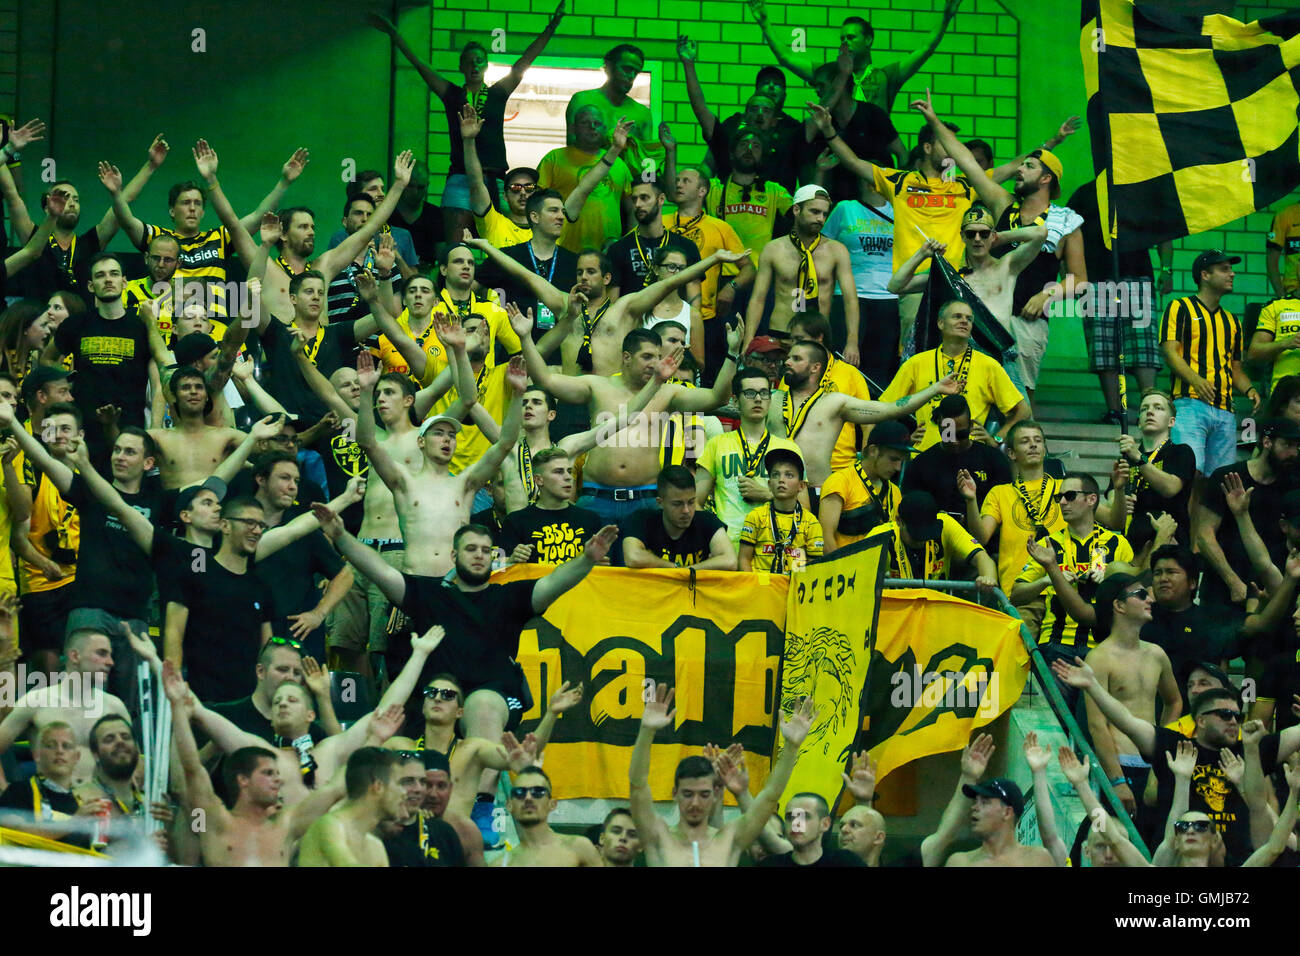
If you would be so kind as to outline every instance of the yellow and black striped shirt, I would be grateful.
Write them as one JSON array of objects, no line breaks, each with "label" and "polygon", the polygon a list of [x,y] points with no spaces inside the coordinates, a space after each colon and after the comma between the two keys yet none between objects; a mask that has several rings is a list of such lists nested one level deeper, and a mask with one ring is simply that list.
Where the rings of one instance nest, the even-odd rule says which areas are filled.
[{"label": "yellow and black striped shirt", "polygon": [[[1092,579],[1094,564],[1108,565],[1114,562],[1132,562],[1134,552],[1125,537],[1095,524],[1092,532],[1084,539],[1076,538],[1066,526],[1038,540],[1047,544],[1055,551],[1060,568],[1075,575],[1074,586],[1085,602],[1092,603],[1099,583]],[[1052,643],[1092,648],[1096,644],[1091,625],[1081,624],[1069,616],[1054,588],[1049,585],[1044,592],[1046,607],[1039,634],[1039,644]],[[1017,578],[1017,582],[1032,583],[1043,577],[1046,572],[1031,556]]]},{"label": "yellow and black striped shirt", "polygon": [[[1233,406],[1232,363],[1241,361],[1243,346],[1241,325],[1233,314],[1222,307],[1212,312],[1196,295],[1174,300],[1166,307],[1161,326],[1161,342],[1177,342],[1181,354],[1193,373],[1206,379],[1215,389],[1214,407],[1231,411]],[[1176,398],[1196,398],[1195,389],[1175,374],[1172,378],[1172,395]]]},{"label": "yellow and black striped shirt", "polygon": [[[156,236],[162,234],[173,236],[180,243],[179,265],[174,276],[188,280],[201,280],[214,289],[219,298],[225,292],[219,286],[227,280],[231,240],[230,232],[223,226],[202,231],[191,237],[181,236],[172,229],[151,224],[145,226],[144,247]],[[184,297],[189,298],[192,292],[186,288]]]}]

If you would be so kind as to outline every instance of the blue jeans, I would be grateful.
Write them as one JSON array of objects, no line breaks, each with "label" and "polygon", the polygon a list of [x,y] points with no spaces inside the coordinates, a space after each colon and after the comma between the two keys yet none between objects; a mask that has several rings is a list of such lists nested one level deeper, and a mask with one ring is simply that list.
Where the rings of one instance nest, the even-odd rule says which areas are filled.
[{"label": "blue jeans", "polygon": [[[631,500],[616,500],[610,497],[585,494],[577,502],[578,506],[594,512],[606,523],[620,523],[625,518],[635,512],[647,508],[657,507],[653,494]],[[637,491],[654,490],[654,485],[638,486]],[[587,488],[604,487],[588,481],[584,483]]]},{"label": "blue jeans", "polygon": [[1237,426],[1235,415],[1230,411],[1214,408],[1199,400],[1188,398],[1179,398],[1174,401],[1176,418],[1172,428],[1172,441],[1193,447],[1197,470],[1205,476],[1224,466],[1234,464],[1237,460]]}]

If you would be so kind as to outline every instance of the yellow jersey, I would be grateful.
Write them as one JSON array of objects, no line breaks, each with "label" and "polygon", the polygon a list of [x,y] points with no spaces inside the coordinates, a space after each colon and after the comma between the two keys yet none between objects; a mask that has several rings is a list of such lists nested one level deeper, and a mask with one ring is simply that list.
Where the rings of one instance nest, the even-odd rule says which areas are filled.
[{"label": "yellow jersey", "polygon": [[750,511],[744,521],[739,543],[755,548],[751,563],[752,570],[787,574],[803,569],[809,559],[822,557],[823,551],[823,534],[819,521],[796,503],[794,512],[779,512],[770,501]]},{"label": "yellow jersey", "polygon": [[941,533],[939,539],[924,542],[921,548],[909,549],[903,541],[898,523],[894,521],[878,526],[870,531],[868,536],[884,533],[891,534],[890,554],[891,559],[889,576],[907,579],[938,580],[951,579],[956,566],[969,560],[975,553],[984,550],[965,529],[946,513],[940,512],[937,517],[941,524]]},{"label": "yellow jersey", "polygon": [[[962,386],[961,391],[970,406],[972,423],[985,424],[991,407],[1007,414],[1024,399],[1003,367],[988,356],[969,347],[964,355],[954,358],[947,356],[939,347],[914,356],[905,362],[878,400],[884,403],[889,403],[923,390],[949,374],[956,374]],[[923,452],[940,440],[939,428],[931,421],[931,415],[943,396],[938,394],[932,401],[913,413],[917,420],[925,425],[925,434],[916,448]]]},{"label": "yellow jersey", "polygon": [[825,502],[829,496],[838,496],[842,501],[841,512],[835,535],[837,547],[843,547],[865,539],[870,530],[880,525],[895,521],[902,492],[896,483],[879,479],[870,480],[859,462],[855,461],[851,467],[834,472],[821,487],[820,501]]},{"label": "yellow jersey", "polygon": [[[489,368],[485,365],[478,374],[478,401],[499,425],[503,421],[506,408],[513,394],[506,377],[508,365],[500,365]],[[492,444],[476,425],[465,424],[457,435],[457,441],[449,469],[452,474],[458,474],[482,457]],[[456,389],[452,388],[431,409],[430,415],[444,413],[458,397]]]},{"label": "yellow jersey", "polygon": [[[666,230],[682,236],[695,244],[702,260],[721,250],[739,253],[745,249],[734,228],[726,222],[704,213],[692,218],[684,218],[676,214],[663,214],[662,222]],[[701,312],[704,322],[715,318],[717,294],[722,280],[728,281],[739,272],[734,264],[722,263],[707,270],[701,284]]]},{"label": "yellow jersey", "polygon": [[[406,359],[386,335],[380,334],[378,341],[378,357],[386,372],[395,372],[414,378],[422,388],[428,386],[440,370],[446,366],[446,359],[443,350],[431,323],[422,334],[411,336],[428,357],[423,376],[417,379],[412,373]],[[409,310],[404,310],[397,318],[398,326],[411,335]]]},{"label": "yellow jersey", "polygon": [[1284,294],[1291,295],[1300,290],[1300,202],[1288,206],[1277,213],[1266,241],[1266,247],[1281,250],[1281,260],[1278,265]]},{"label": "yellow jersey", "polygon": [[1000,587],[1008,596],[1019,574],[1029,560],[1027,545],[1030,538],[1042,536],[1035,530],[1041,526],[1050,534],[1062,530],[1066,525],[1056,498],[1061,483],[1056,479],[1044,474],[1040,480],[1026,484],[1018,480],[995,486],[987,491],[980,514],[992,517],[998,522],[998,574]]},{"label": "yellow jersey", "polygon": [[[950,180],[926,177],[916,171],[891,169],[874,166],[874,189],[891,202],[895,221],[893,255],[893,267],[896,272],[921,246],[927,237],[948,245],[945,257],[957,269],[963,265],[964,243],[961,237],[961,219],[977,197],[974,189],[963,175]],[[923,272],[929,269],[928,259],[918,271]]]},{"label": "yellow jersey", "polygon": [[519,225],[491,205],[484,217],[475,217],[478,234],[498,249],[532,240],[532,227]]},{"label": "yellow jersey", "polygon": [[[1284,298],[1275,300],[1264,306],[1259,315],[1256,330],[1271,332],[1275,339],[1281,339],[1300,332],[1300,298]],[[1300,372],[1300,349],[1291,349],[1275,357],[1273,362],[1271,384],[1276,385],[1280,378]]]},{"label": "yellow jersey", "polygon": [[[1099,525],[1095,525],[1086,539],[1077,539],[1067,526],[1039,539],[1055,551],[1061,569],[1074,575],[1076,589],[1083,600],[1092,604],[1099,583],[1092,578],[1093,569],[1115,562],[1131,562],[1134,558],[1132,548],[1124,537]],[[1039,632],[1039,644],[1053,643],[1078,646],[1085,641],[1088,648],[1094,647],[1096,642],[1091,625],[1084,625],[1070,618],[1052,586],[1048,585],[1043,593],[1046,599],[1046,608]],[[1047,574],[1036,560],[1028,559],[1016,582],[1034,583]]]},{"label": "yellow jersey", "polygon": [[756,267],[762,250],[771,239],[776,219],[790,210],[793,201],[788,191],[778,183],[765,181],[744,185],[737,184],[729,178],[724,182],[713,178],[705,202],[705,211],[732,226],[742,244],[741,248],[747,248]]}]

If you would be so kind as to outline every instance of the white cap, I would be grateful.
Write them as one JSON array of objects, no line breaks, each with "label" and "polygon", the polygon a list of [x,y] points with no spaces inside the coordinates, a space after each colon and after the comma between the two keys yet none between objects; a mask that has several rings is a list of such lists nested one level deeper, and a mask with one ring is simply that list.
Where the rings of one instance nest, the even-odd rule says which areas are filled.
[{"label": "white cap", "polygon": [[825,188],[814,184],[805,184],[798,189],[792,198],[792,203],[797,205],[816,198],[824,198],[830,200],[829,194]]},{"label": "white cap", "polygon": [[423,422],[420,426],[417,433],[417,437],[421,437],[432,427],[436,424],[443,423],[450,423],[454,428],[454,433],[458,433],[462,427],[462,423],[457,419],[453,417],[445,415],[434,415]]}]

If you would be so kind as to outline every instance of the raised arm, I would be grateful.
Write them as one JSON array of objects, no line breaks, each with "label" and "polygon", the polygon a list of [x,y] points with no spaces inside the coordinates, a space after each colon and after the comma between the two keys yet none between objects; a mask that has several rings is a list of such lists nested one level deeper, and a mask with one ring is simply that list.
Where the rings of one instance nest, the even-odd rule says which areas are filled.
[{"label": "raised arm", "polygon": [[1062,771],[1075,790],[1093,827],[1110,846],[1124,866],[1146,867],[1151,865],[1129,839],[1121,822],[1110,816],[1097,798],[1088,781],[1091,768],[1087,758],[1080,762],[1070,747],[1062,744],[1058,752],[1058,759]]},{"label": "raised arm", "polygon": [[[208,198],[219,220],[229,233],[236,252],[243,261],[251,264],[257,253],[256,247],[244,222],[250,217],[241,220],[226,197],[217,177],[219,159],[214,149],[203,139],[198,139],[192,151],[197,170],[207,185]],[[260,223],[262,212],[258,211],[256,222]]]},{"label": "raised arm", "polygon": [[[267,440],[279,434],[282,427],[282,419],[277,415],[269,415],[254,424],[238,446],[218,465],[213,474],[225,483],[229,485],[242,470],[245,463],[258,442]],[[278,414],[283,416],[283,410]]]},{"label": "raised arm", "polygon": [[67,198],[67,192],[56,186],[47,197],[47,213],[39,227],[33,230],[26,243],[19,249],[5,259],[4,266],[8,276],[12,276],[36,262],[43,253],[55,226],[58,216],[62,214]]},{"label": "raised arm", "polygon": [[672,725],[676,709],[671,707],[675,690],[665,685],[650,685],[638,733],[629,759],[629,807],[643,847],[647,849],[656,848],[669,835],[667,826],[655,811],[649,776],[654,737],[660,729]]},{"label": "raised arm", "polygon": [[592,567],[605,559],[618,533],[618,525],[606,525],[587,540],[581,555],[560,565],[537,581],[533,591],[532,604],[534,612],[541,616],[553,602],[584,579]]},{"label": "raised arm", "polygon": [[629,137],[634,125],[630,119],[624,118],[619,120],[611,133],[611,144],[600,159],[584,174],[564,201],[564,210],[567,221],[576,222],[581,214],[583,207],[593,191],[606,177],[626,151]]},{"label": "raised arm", "polygon": [[369,25],[389,36],[398,50],[411,64],[430,88],[441,100],[445,99],[453,84],[436,72],[433,68],[418,57],[408,43],[401,36],[396,27],[391,21],[379,14],[366,14],[366,20]]},{"label": "raised arm", "polygon": [[467,102],[462,108],[460,115],[460,129],[462,138],[464,163],[470,191],[470,209],[476,217],[484,218],[493,207],[494,201],[487,188],[481,162],[477,152],[476,139],[483,126],[482,120],[472,105]]},{"label": "raised arm", "polygon": [[321,254],[312,265],[330,279],[363,251],[396,209],[402,193],[409,183],[415,159],[409,149],[399,154],[394,164],[394,177],[388,193],[363,226],[347,237],[336,247]]},{"label": "raised arm", "polygon": [[155,527],[140,511],[125,502],[118,490],[95,469],[90,461],[86,445],[83,441],[69,455],[69,461],[77,470],[89,493],[100,502],[108,513],[121,522],[134,543],[147,555],[151,555]]},{"label": "raised arm", "polygon": [[[251,234],[257,230],[264,214],[278,208],[279,202],[288,188],[301,174],[310,160],[309,151],[305,148],[298,148],[282,166],[281,174],[275,185],[254,210],[239,220],[242,230],[246,234]],[[241,230],[231,230],[236,233]]]},{"label": "raised arm", "polygon": [[806,107],[812,111],[814,123],[817,129],[827,141],[829,146],[845,170],[870,183],[875,181],[875,164],[856,155],[835,129],[832,114],[823,106],[816,103],[809,103]]},{"label": "raised arm", "polygon": [[1036,733],[1031,731],[1025,735],[1023,743],[1023,754],[1032,774],[1034,797],[1040,841],[1051,856],[1056,866],[1067,866],[1068,849],[1057,830],[1049,785],[1046,772],[1051,755],[1048,749],[1039,745]]},{"label": "raised arm", "polygon": [[1193,536],[1202,560],[1208,564],[1211,571],[1219,576],[1228,587],[1231,600],[1235,603],[1245,600],[1247,593],[1247,586],[1234,568],[1229,563],[1217,539],[1217,531],[1222,520],[1221,516],[1209,508],[1203,502],[1197,504],[1193,516]]},{"label": "raised arm", "polygon": [[746,349],[756,336],[764,314],[766,298],[771,288],[774,273],[772,256],[768,252],[775,253],[776,246],[769,243],[760,254],[756,274],[750,299],[746,308],[742,349]]},{"label": "raised arm", "polygon": [[919,392],[899,399],[892,404],[868,400],[856,399],[845,395],[840,417],[846,421],[858,424],[868,424],[906,416],[924,406],[937,395],[955,394],[959,387],[955,375],[948,375]]},{"label": "raised arm", "polygon": [[764,41],[768,46],[778,63],[784,68],[789,70],[807,84],[814,85],[814,81],[811,69],[787,56],[781,44],[777,42],[772,33],[770,24],[767,17],[764,0],[748,0],[748,6],[760,28]]},{"label": "raised arm", "polygon": [[1189,811],[1191,781],[1197,762],[1197,748],[1191,740],[1179,740],[1175,754],[1165,753],[1164,757],[1174,777],[1173,795],[1161,842],[1154,852],[1152,861],[1155,866],[1172,866],[1175,861],[1175,825],[1179,818]]},{"label": "raised arm", "polygon": [[1241,541],[1258,584],[1266,591],[1275,591],[1283,582],[1283,576],[1272,560],[1267,547],[1260,536],[1250,513],[1250,502],[1255,488],[1245,489],[1239,473],[1228,473],[1221,484],[1226,503],[1236,523]]},{"label": "raised arm", "polygon": [[713,137],[718,121],[716,114],[709,107],[698,78],[695,63],[698,51],[698,44],[688,36],[682,35],[677,38],[677,55],[682,64],[682,71],[686,84],[690,105],[700,127],[705,144],[709,142]]},{"label": "raised arm", "polygon": [[525,73],[545,48],[547,44],[554,35],[564,15],[565,0],[560,0],[542,33],[532,40],[512,66],[508,74],[494,85],[501,88],[508,93],[513,93],[523,78]]},{"label": "raised arm", "polygon": [[465,230],[464,243],[484,253],[509,276],[523,285],[544,305],[555,315],[559,315],[566,309],[568,297],[544,278],[507,256],[484,239],[471,236],[469,230]]},{"label": "raised arm", "polygon": [[1053,662],[1052,668],[1055,675],[1069,685],[1086,691],[1095,701],[1108,721],[1134,742],[1142,756],[1149,762],[1155,759],[1156,734],[1154,725],[1134,715],[1122,704],[1101,687],[1091,667],[1076,657],[1074,666],[1060,659]]},{"label": "raised arm", "polygon": [[1070,136],[1082,128],[1082,119],[1076,115],[1071,115],[1060,126],[1054,135],[1042,143],[1041,147],[1036,147],[1025,151],[1003,164],[987,171],[987,175],[996,183],[1000,184],[1004,183],[1013,176],[1023,162],[1035,149],[1054,150]]},{"label": "raised arm", "polygon": [[702,280],[708,270],[724,263],[736,263],[748,258],[749,249],[734,253],[725,249],[721,249],[711,255],[665,279],[657,281],[639,291],[623,295],[615,304],[615,308],[624,303],[624,310],[644,315],[650,312],[671,292],[695,281]]},{"label": "raised arm", "polygon": [[1297,822],[1297,797],[1300,792],[1300,771],[1287,764],[1283,764],[1283,769],[1288,786],[1288,795],[1287,800],[1273,828],[1266,844],[1254,852],[1241,866],[1245,867],[1267,867],[1272,865],[1288,847],[1288,843]]},{"label": "raised arm", "polygon": [[[154,138],[149,148],[146,162],[130,181],[126,183],[122,191],[125,199],[128,203],[136,200],[154,173],[166,159],[170,148],[161,133]],[[110,206],[96,226],[96,232],[100,248],[105,249],[118,230],[119,223],[114,209]]]},{"label": "raised arm", "polygon": [[943,11],[940,21],[929,35],[924,45],[899,61],[899,85],[903,84],[914,75],[935,51],[961,3],[961,0],[945,0]]},{"label": "raised arm", "polygon": [[797,761],[799,751],[817,717],[817,712],[811,697],[804,697],[796,703],[789,717],[780,720],[780,731],[783,738],[781,752],[761,790],[755,797],[753,802],[736,822],[736,832],[734,848],[742,852],[756,840],[770,818],[778,809],[780,797],[785,790]]},{"label": "raised arm", "polygon": [[988,761],[995,749],[992,736],[988,734],[981,734],[964,748],[961,759],[959,779],[954,793],[945,809],[938,827],[935,832],[924,839],[921,846],[923,865],[929,867],[941,866],[945,861],[949,847],[959,834],[969,817],[972,800],[963,793],[964,786],[977,784],[987,767]]},{"label": "raised arm", "polygon": [[346,531],[340,518],[326,506],[318,502],[312,504],[312,510],[320,522],[322,532],[329,538],[341,555],[357,570],[374,583],[391,603],[400,607],[405,599],[405,580],[402,573],[388,565],[377,552],[362,543]]},{"label": "raised arm", "polygon": [[[23,240],[30,236],[35,226],[23,201],[8,165],[27,144],[44,139],[45,123],[38,119],[34,119],[20,127],[10,130],[9,142],[0,153],[0,192],[4,198],[14,230],[19,238]],[[111,217],[110,211],[107,216]]]},{"label": "raised arm", "polygon": [[508,312],[512,326],[520,340],[528,374],[534,383],[556,397],[560,401],[586,406],[591,400],[591,382],[595,376],[570,376],[548,365],[531,339],[532,321],[530,315],[520,314],[517,309]]},{"label": "raised arm", "polygon": [[403,465],[379,443],[373,412],[374,404],[374,390],[380,376],[372,355],[364,349],[358,353],[357,370],[361,388],[357,418],[356,439],[377,474],[391,490],[396,491],[406,486],[407,472]]},{"label": "raised arm", "polygon": [[513,389],[514,393],[507,407],[498,437],[481,456],[461,473],[468,489],[476,489],[485,485],[493,479],[518,440],[522,423],[522,395],[527,385],[527,377],[522,360],[517,356],[511,359],[506,375],[508,383]]},{"label": "raised arm", "polygon": [[927,239],[899,268],[891,277],[887,284],[887,290],[895,294],[899,294],[922,291],[928,282],[928,274],[917,275],[916,271],[921,263],[934,256],[942,256],[946,251],[946,244]]},{"label": "raised arm", "polygon": [[128,238],[137,249],[143,249],[145,228],[145,224],[132,213],[122,187],[122,174],[116,166],[101,161],[98,165],[99,179],[111,196],[113,213],[118,223],[126,233]]},{"label": "raised arm", "polygon": [[1014,198],[1011,194],[990,179],[968,148],[962,143],[955,133],[940,120],[934,110],[928,89],[924,98],[913,101],[910,106],[925,118],[935,137],[968,180],[982,201],[989,209],[996,221],[1004,210],[1011,204]]},{"label": "raised arm", "polygon": [[214,815],[222,824],[228,819],[228,811],[213,789],[211,778],[201,760],[191,724],[199,704],[181,677],[179,668],[169,661],[163,665],[163,689],[171,705],[173,742],[184,774],[188,802],[192,807]]},{"label": "raised arm", "polygon": [[[267,531],[259,541],[255,558],[262,560],[279,550],[319,529],[320,521],[315,512],[304,512],[288,522]],[[328,502],[325,507],[336,517],[349,507],[364,500],[365,490],[365,479],[354,475],[348,482],[343,493]]]},{"label": "raised arm", "polygon": [[38,470],[46,474],[61,493],[66,493],[71,485],[74,473],[70,466],[52,456],[40,441],[15,420],[13,407],[0,401],[0,428],[7,428],[16,439],[23,453]]}]

